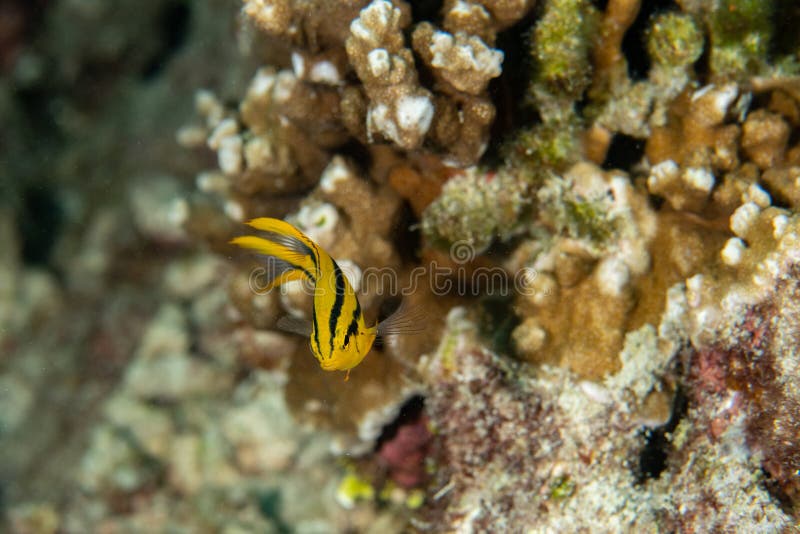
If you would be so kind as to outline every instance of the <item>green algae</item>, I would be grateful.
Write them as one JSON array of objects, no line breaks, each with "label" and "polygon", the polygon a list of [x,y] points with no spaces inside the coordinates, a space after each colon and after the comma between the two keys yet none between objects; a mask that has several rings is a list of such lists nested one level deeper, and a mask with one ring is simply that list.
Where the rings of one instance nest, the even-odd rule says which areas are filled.
[{"label": "green algae", "polygon": [[576,486],[575,482],[567,475],[563,475],[555,478],[552,482],[549,489],[549,495],[552,500],[562,500],[572,496],[575,490]]},{"label": "green algae", "polygon": [[674,12],[657,15],[651,24],[647,37],[647,49],[650,57],[654,63],[667,66],[680,67],[691,65],[699,59],[703,51],[703,34],[696,24],[692,16]]},{"label": "green algae", "polygon": [[774,11],[774,2],[770,0],[724,0],[708,15],[707,22],[709,28],[711,44],[710,66],[716,76],[738,78],[762,70],[766,62],[770,41],[772,37],[772,25],[771,21]]},{"label": "green algae", "polygon": [[535,27],[531,49],[531,54],[535,61],[535,85],[544,85],[548,92],[558,93],[572,100],[577,99],[588,86],[591,80],[591,72],[590,51],[593,37],[597,30],[598,12],[588,0],[551,0],[545,4],[543,16]]},{"label": "green algae", "polygon": [[[422,214],[422,230],[429,242],[441,248],[460,246],[470,247],[470,258],[485,251],[495,239],[506,240],[515,232],[520,216],[530,201],[525,194],[526,186],[525,182],[516,176],[506,172],[488,173],[481,172],[473,168],[450,180],[445,185],[441,194]],[[457,262],[465,258],[454,257]]]},{"label": "green algae", "polygon": [[605,241],[612,235],[614,228],[612,220],[608,218],[603,207],[599,201],[572,199],[564,199],[564,218],[563,223],[571,236],[576,237],[587,238],[594,242],[600,243]]}]

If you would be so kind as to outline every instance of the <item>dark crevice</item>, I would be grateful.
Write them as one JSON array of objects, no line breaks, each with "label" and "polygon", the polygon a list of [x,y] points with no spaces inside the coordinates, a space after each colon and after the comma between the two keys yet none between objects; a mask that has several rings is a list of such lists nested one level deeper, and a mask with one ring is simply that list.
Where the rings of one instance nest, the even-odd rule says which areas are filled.
[{"label": "dark crevice", "polygon": [[161,47],[147,63],[141,73],[141,79],[146,80],[151,80],[157,77],[175,54],[180,50],[186,41],[191,19],[191,8],[187,1],[169,3],[161,14],[159,22],[161,41]]},{"label": "dark crevice", "polygon": [[[795,127],[791,129],[788,141],[787,143],[787,147],[797,147],[800,143],[800,128]],[[798,52],[800,53],[800,48],[798,48]],[[751,104],[752,107],[752,101]]]},{"label": "dark crevice", "polygon": [[614,169],[628,170],[642,159],[644,152],[645,144],[644,140],[635,138],[621,133],[616,133],[613,138],[607,153],[606,158],[602,166],[605,170]]},{"label": "dark crevice", "polygon": [[420,249],[422,240],[420,230],[415,216],[408,202],[404,202],[397,226],[394,233],[394,237],[393,241],[396,245],[399,254],[403,262],[413,263],[419,260],[417,256]]},{"label": "dark crevice", "polygon": [[800,4],[795,0],[776,0],[771,19],[771,23],[773,27],[773,33],[768,52],[768,60],[771,62],[784,56],[796,54],[800,48],[800,32],[796,31],[800,24]]},{"label": "dark crevice", "polygon": [[55,191],[45,187],[35,187],[31,186],[23,190],[21,201],[20,212],[18,217],[23,261],[29,265],[48,265],[53,247],[58,239],[63,220],[63,213]]},{"label": "dark crevice", "polygon": [[670,418],[665,424],[655,428],[644,428],[644,435],[645,445],[640,453],[636,475],[636,483],[641,484],[650,479],[658,479],[665,469],[670,445],[669,435],[676,429],[680,421],[686,414],[688,407],[688,399],[680,387],[676,392],[672,404]]},{"label": "dark crevice", "polygon": [[698,81],[701,86],[706,84],[709,80],[711,75],[710,54],[711,44],[708,35],[705,35],[703,43],[703,49],[700,56],[694,65],[694,70]]},{"label": "dark crevice", "polygon": [[650,205],[654,210],[659,211],[667,200],[663,197],[656,195],[648,194],[648,200]]},{"label": "dark crevice", "polygon": [[[514,311],[514,291],[512,286],[510,295],[504,296],[488,296],[481,299],[479,310],[479,329],[482,336],[486,339],[493,351],[508,355],[513,354],[513,347],[511,335],[515,327],[520,324],[520,318]],[[513,285],[514,281],[509,279],[508,283]]]},{"label": "dark crevice", "polygon": [[624,36],[622,44],[622,52],[627,61],[628,73],[632,80],[641,80],[647,78],[650,70],[650,59],[647,53],[645,36],[650,24],[652,17],[660,12],[679,9],[674,0],[652,0],[643,3],[635,20]]},{"label": "dark crevice", "polygon": [[375,446],[375,452],[379,451],[384,443],[392,440],[397,434],[400,427],[413,423],[419,420],[423,413],[425,400],[423,396],[419,395],[414,395],[405,402],[400,409],[397,417],[390,423],[384,426],[378,439]]},{"label": "dark crevice", "polygon": [[768,184],[761,182],[758,184],[770,195],[771,199],[771,206],[776,208],[783,209],[789,211],[793,211],[794,209],[792,202],[787,198],[778,192],[772,189]]},{"label": "dark crevice", "polygon": [[664,432],[659,429],[645,429],[644,432],[645,445],[640,454],[639,461],[639,467],[637,475],[637,483],[641,484],[649,479],[658,479],[666,467],[667,452],[669,441]]},{"label": "dark crevice", "polygon": [[282,493],[277,489],[272,489],[263,492],[258,497],[258,504],[259,510],[263,517],[271,521],[274,532],[281,534],[288,534],[293,532],[292,528],[283,517],[282,512],[283,507],[282,502]]},{"label": "dark crevice", "polygon": [[349,138],[347,142],[336,147],[336,153],[346,158],[351,165],[355,166],[362,175],[368,175],[368,169],[372,166],[373,158],[368,146],[361,143],[355,139]]},{"label": "dark crevice", "polygon": [[512,137],[515,131],[530,125],[536,117],[536,112],[526,101],[526,92],[531,81],[532,69],[530,54],[530,32],[536,15],[532,12],[512,27],[498,34],[495,47],[503,51],[504,55],[501,75],[489,83],[489,95],[495,106],[496,113],[490,134],[490,141],[486,152],[483,157],[483,163],[489,164],[502,162],[501,149],[504,141]]},{"label": "dark crevice", "polygon": [[768,470],[763,467],[760,468],[763,478],[763,484],[767,491],[774,500],[780,509],[785,513],[792,516],[795,513],[793,500],[782,487],[779,481],[776,480]]},{"label": "dark crevice", "polygon": [[413,21],[416,23],[426,21],[436,23],[441,17],[441,12],[444,2],[441,0],[434,0],[430,1],[422,0],[411,0],[410,3]]}]

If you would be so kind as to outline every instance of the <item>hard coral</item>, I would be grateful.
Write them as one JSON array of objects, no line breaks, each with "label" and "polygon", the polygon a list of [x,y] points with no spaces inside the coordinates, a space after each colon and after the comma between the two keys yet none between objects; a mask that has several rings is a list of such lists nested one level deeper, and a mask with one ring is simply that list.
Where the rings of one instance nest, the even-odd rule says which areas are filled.
[{"label": "hard coral", "polygon": [[576,381],[570,374],[543,366],[534,377],[505,363],[478,343],[475,329],[462,310],[454,310],[448,318],[448,329],[437,352],[420,367],[424,375],[437,380],[438,387],[427,396],[426,408],[436,429],[435,456],[440,463],[433,483],[435,491],[414,523],[420,530],[481,530],[491,528],[509,530],[591,529],[599,521],[611,525],[610,531],[681,528],[688,531],[712,526],[717,529],[786,527],[791,519],[773,502],[761,484],[741,435],[729,430],[719,443],[703,432],[704,419],[715,409],[707,404],[698,405],[689,422],[680,422],[665,446],[670,453],[669,461],[655,474],[637,486],[630,459],[642,453],[641,418],[651,396],[668,378],[687,334],[682,321],[686,308],[685,291],[676,285],[658,333],[650,326],[628,336],[624,367],[602,385]]},{"label": "hard coral", "polygon": [[262,29],[272,36],[288,40],[292,45],[305,47],[313,53],[341,45],[347,36],[347,29],[350,22],[367,2],[367,0],[347,0],[338,2],[285,0],[243,0],[243,12]]},{"label": "hard coral", "polygon": [[645,151],[650,162],[655,163],[670,159],[680,164],[696,166],[708,166],[719,169],[730,170],[738,166],[736,143],[740,134],[740,126],[724,124],[726,116],[740,93],[737,85],[729,84],[721,86],[710,85],[692,93],[682,95],[676,99],[667,115],[667,122],[665,126],[656,127],[647,142]]},{"label": "hard coral", "polygon": [[[545,0],[532,23],[527,91],[509,77],[496,86],[525,96],[535,122],[522,124],[505,146],[505,166],[472,167],[487,149],[497,96],[487,89],[513,54],[498,47],[521,28],[499,34],[530,13],[531,1],[445,1],[437,21],[419,20],[419,4],[382,0],[324,5],[314,2],[248,0],[244,13],[281,46],[284,56],[259,72],[236,113],[205,94],[198,100],[207,124],[180,137],[187,143],[209,141],[223,173],[204,174],[203,187],[220,197],[230,217],[285,215],[334,256],[360,286],[368,269],[390,267],[406,275],[419,263],[394,225],[406,224],[397,192],[421,219],[424,258],[434,257],[431,245],[463,254],[447,260],[454,267],[490,251],[480,260],[526,276],[513,305],[519,320],[510,335],[519,363],[490,351],[464,313],[454,312],[437,351],[438,330],[393,340],[374,351],[343,385],[319,371],[302,343],[295,347],[270,329],[277,314],[307,314],[308,300],[295,288],[257,308],[240,278],[233,294],[240,323],[234,337],[247,361],[279,370],[281,358],[257,358],[260,349],[274,356],[293,350],[285,396],[294,416],[335,431],[338,449],[362,454],[372,449],[396,484],[413,487],[425,479],[420,460],[428,451],[426,428],[416,421],[373,449],[382,426],[395,417],[402,402],[425,389],[439,464],[418,527],[430,518],[437,529],[589,528],[600,519],[621,529],[782,528],[796,511],[796,418],[794,314],[792,276],[796,276],[799,148],[794,133],[800,121],[800,95],[789,58],[770,66],[769,23],[776,5],[686,0],[658,13],[639,0],[610,0],[602,10],[585,0]],[[419,288],[408,298],[444,316],[453,301]],[[257,472],[259,457],[247,443],[259,437],[236,435],[238,465]],[[643,35],[649,71],[638,73],[624,40]],[[371,320],[382,314],[383,288],[364,287],[362,303]],[[733,29],[745,31],[744,42],[735,42]],[[677,408],[685,397],[689,412]]]},{"label": "hard coral", "polygon": [[411,50],[404,47],[403,29],[409,22],[408,17],[403,15],[401,10],[387,0],[376,0],[363,10],[350,26],[350,35],[346,42],[347,54],[364,86],[364,90],[369,102],[366,119],[368,137],[377,133],[407,150],[420,147],[433,119],[434,109],[430,92],[419,85],[418,78]]},{"label": "hard coral", "polygon": [[[514,334],[520,355],[528,361],[558,362],[584,376],[598,378],[617,367],[617,358],[636,299],[633,287],[650,269],[649,241],[654,237],[655,223],[654,215],[644,201],[636,195],[625,178],[614,173],[604,173],[590,164],[577,164],[562,177],[553,177],[537,192],[542,206],[537,226],[542,239],[520,246],[520,257],[509,266],[515,271],[527,267],[537,272],[531,287],[517,298],[518,312],[526,318]],[[525,333],[529,330],[545,334],[532,337]]]},{"label": "hard coral", "polygon": [[438,81],[444,85],[447,92],[463,92],[470,95],[479,95],[485,93],[490,80],[500,75],[503,53],[488,47],[480,37],[459,32],[454,35],[435,29],[431,23],[421,23],[415,28],[413,36],[414,47],[422,57],[424,62],[430,66]]},{"label": "hard coral", "polygon": [[740,77],[753,74],[766,67],[766,59],[770,40],[772,36],[772,27],[770,20],[777,4],[773,1],[745,0],[722,0],[716,8],[705,13],[711,41],[711,53],[710,64],[713,74],[718,78]]},{"label": "hard coral", "polygon": [[[794,438],[800,431],[800,385],[797,378],[800,361],[795,349],[800,341],[800,313],[797,309],[800,267],[795,263],[762,304],[748,308],[743,318],[731,325],[733,329],[728,337],[712,346],[701,348],[690,362],[690,376],[698,391],[695,403],[720,403],[732,395],[738,397],[732,410],[741,417],[748,445],[761,461],[763,468],[770,478],[765,482],[771,492],[796,515],[800,505],[800,481],[797,477],[800,469],[800,450]],[[728,415],[724,413],[716,416],[710,427],[714,438],[731,423],[721,417]],[[706,391],[711,397],[699,396]]]},{"label": "hard coral", "polygon": [[485,173],[471,167],[461,174],[452,178],[444,185],[440,197],[425,209],[422,215],[422,231],[435,245],[450,247],[458,243],[472,248],[472,256],[484,252],[495,238],[509,239],[517,226],[519,218],[529,201],[525,199],[526,184],[519,177],[505,171]]}]

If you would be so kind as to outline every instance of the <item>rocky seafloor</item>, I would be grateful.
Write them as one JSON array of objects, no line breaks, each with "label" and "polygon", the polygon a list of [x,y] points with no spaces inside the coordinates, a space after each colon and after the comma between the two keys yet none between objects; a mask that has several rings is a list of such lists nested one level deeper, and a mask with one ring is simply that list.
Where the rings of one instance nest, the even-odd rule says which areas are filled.
[{"label": "rocky seafloor", "polygon": [[[372,0],[1,0],[0,5],[0,443],[0,530],[13,533],[244,532],[795,532],[800,530],[800,36],[800,7],[792,0],[447,0],[440,2]],[[334,256],[354,286],[369,322],[384,318],[403,300],[426,315],[412,332],[387,336],[345,380],[343,373],[322,371],[305,341],[277,327],[282,316],[309,317],[310,297],[299,282],[264,291],[263,261],[228,244],[252,217],[284,217]]]}]

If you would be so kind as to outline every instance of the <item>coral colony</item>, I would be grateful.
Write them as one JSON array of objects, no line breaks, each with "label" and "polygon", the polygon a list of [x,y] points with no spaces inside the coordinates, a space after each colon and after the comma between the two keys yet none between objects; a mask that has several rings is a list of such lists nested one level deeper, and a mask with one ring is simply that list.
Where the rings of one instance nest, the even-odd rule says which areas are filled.
[{"label": "coral colony", "polygon": [[[11,177],[0,185],[0,253],[0,504],[5,527],[13,533],[99,532],[790,532],[800,525],[800,40],[795,2],[776,0],[608,0],[447,0],[443,2],[276,0],[124,0],[113,2],[7,2],[15,18],[2,40],[0,161]],[[300,280],[268,292],[264,260],[227,244],[254,217],[285,218],[331,255],[352,284],[369,325],[390,315],[400,303],[425,310],[424,330],[381,338],[347,380],[321,370],[303,339],[277,326],[285,315],[310,321],[312,296]]]}]

